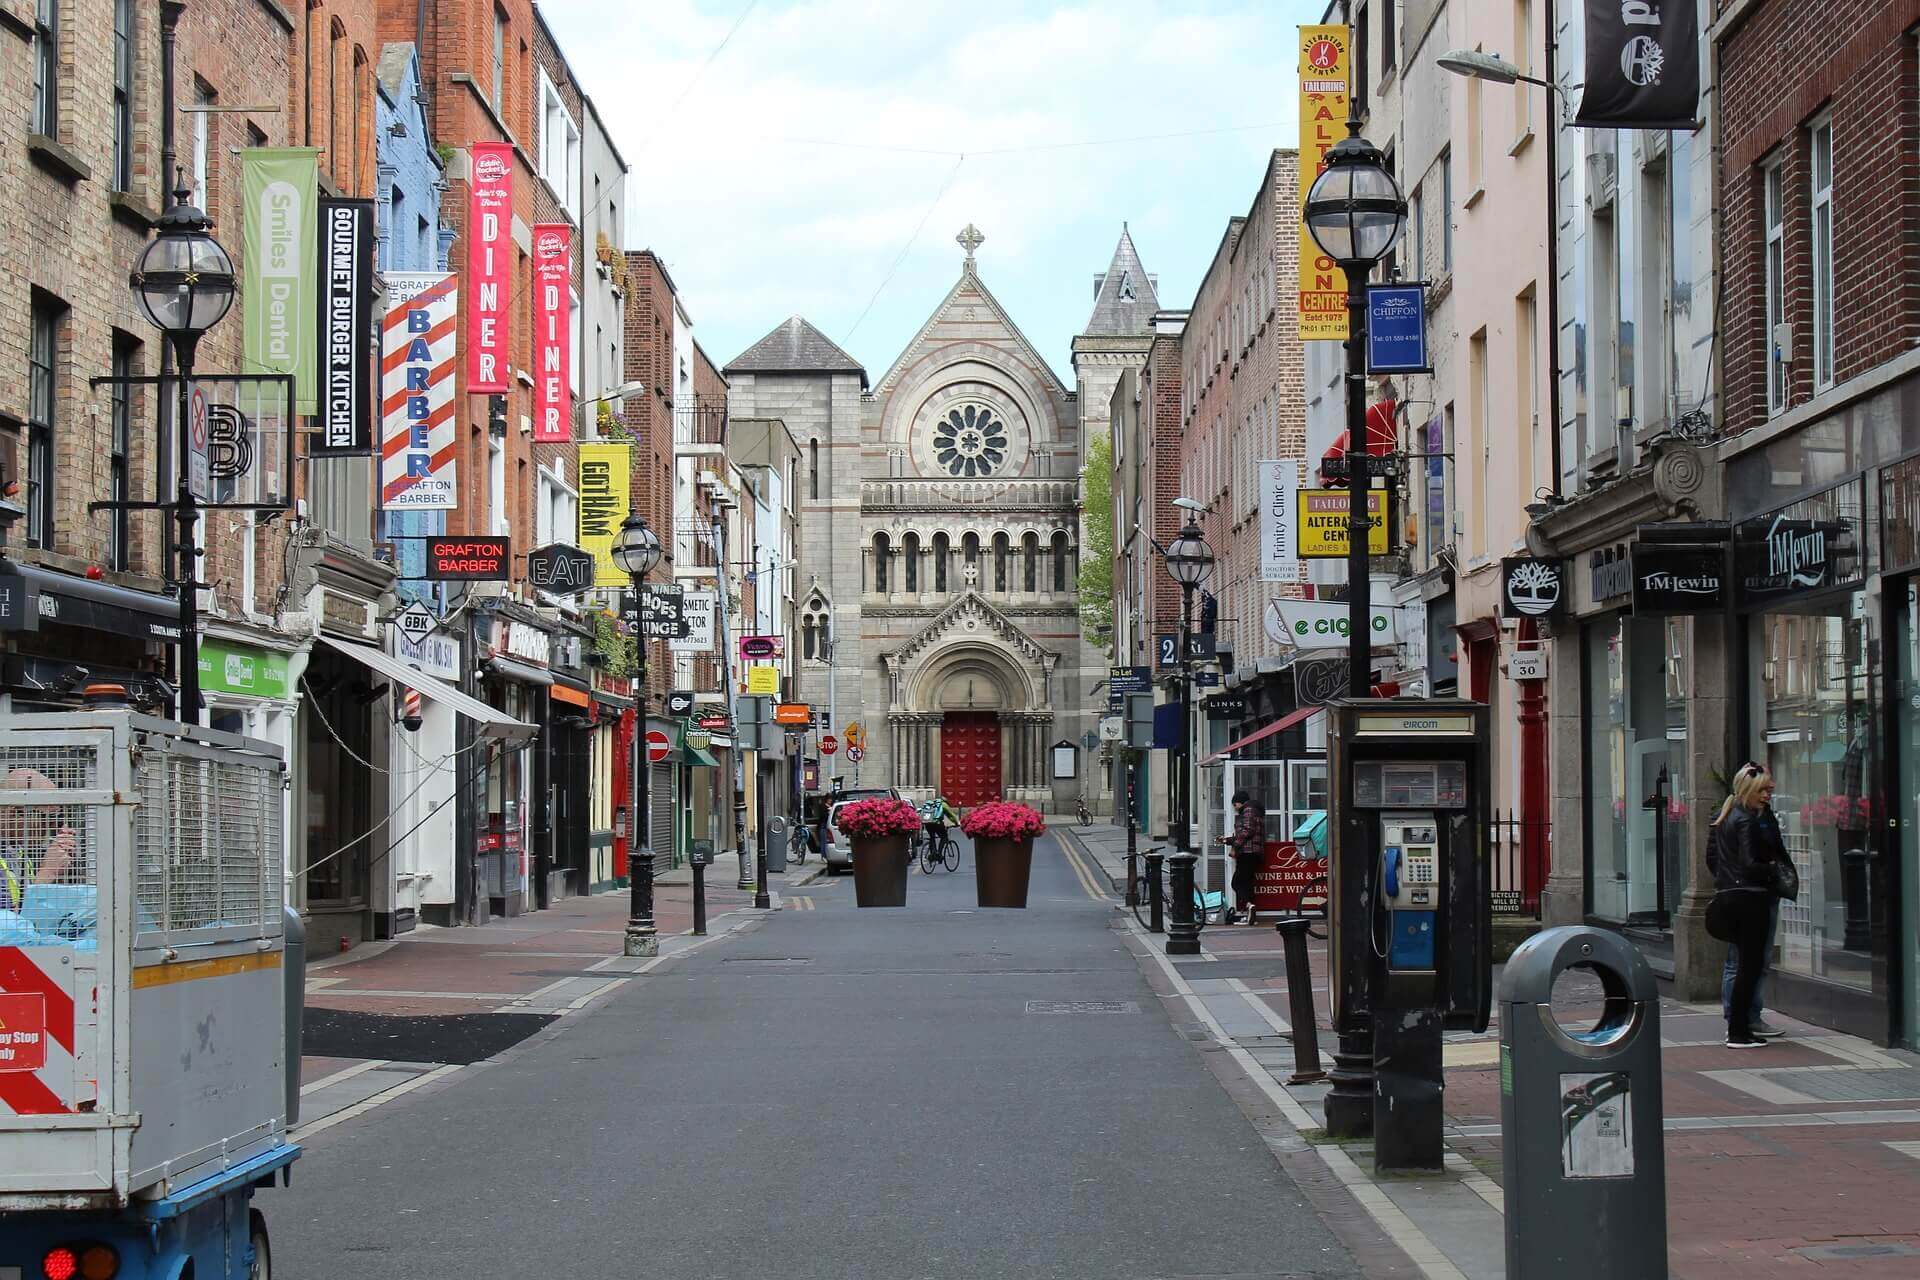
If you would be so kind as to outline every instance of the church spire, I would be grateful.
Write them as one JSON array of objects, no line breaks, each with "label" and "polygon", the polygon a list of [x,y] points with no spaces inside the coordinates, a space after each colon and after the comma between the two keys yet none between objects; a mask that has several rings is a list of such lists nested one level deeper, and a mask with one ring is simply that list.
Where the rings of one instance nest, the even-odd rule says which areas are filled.
[{"label": "church spire", "polygon": [[1150,331],[1152,315],[1159,309],[1155,278],[1145,271],[1132,240],[1125,222],[1108,270],[1095,278],[1095,306],[1084,332],[1088,335],[1109,336],[1128,336],[1145,334]]}]

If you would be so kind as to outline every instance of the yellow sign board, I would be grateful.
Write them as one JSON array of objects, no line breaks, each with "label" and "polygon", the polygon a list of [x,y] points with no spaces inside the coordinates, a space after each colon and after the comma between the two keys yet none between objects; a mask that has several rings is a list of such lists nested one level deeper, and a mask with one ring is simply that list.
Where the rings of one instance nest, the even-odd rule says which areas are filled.
[{"label": "yellow sign board", "polygon": [[777,695],[780,690],[780,672],[778,666],[768,665],[753,665],[746,668],[746,692],[750,695]]},{"label": "yellow sign board", "polygon": [[[1345,135],[1349,109],[1349,70],[1350,30],[1343,24],[1300,26],[1299,96],[1298,198],[1303,209],[1309,190],[1322,169],[1326,152]],[[1338,265],[1322,254],[1305,227],[1304,217],[1299,229],[1298,306],[1299,337],[1303,340],[1345,340],[1348,335],[1347,280]]]},{"label": "yellow sign board", "polygon": [[584,443],[578,446],[578,518],[580,547],[595,559],[595,586],[628,586],[631,578],[613,561],[612,548],[618,531],[630,510],[631,444],[621,443]]},{"label": "yellow sign board", "polygon": [[[1348,529],[1349,493],[1344,489],[1303,489],[1298,492],[1298,555],[1303,558],[1344,559],[1349,553]],[[1386,489],[1372,489],[1367,493],[1368,535],[1368,552],[1375,557],[1389,554],[1390,544]]]}]

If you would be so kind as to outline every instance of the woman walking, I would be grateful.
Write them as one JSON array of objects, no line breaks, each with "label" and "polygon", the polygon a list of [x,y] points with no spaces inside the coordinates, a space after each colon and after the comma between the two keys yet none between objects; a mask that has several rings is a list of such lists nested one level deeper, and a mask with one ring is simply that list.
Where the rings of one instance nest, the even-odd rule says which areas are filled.
[{"label": "woman walking", "polygon": [[1758,1048],[1768,1043],[1755,1033],[1752,1016],[1756,993],[1768,959],[1770,922],[1777,881],[1775,864],[1789,862],[1777,820],[1770,807],[1775,781],[1763,765],[1749,761],[1733,777],[1732,791],[1715,821],[1707,853],[1717,892],[1709,913],[1720,918],[1719,936],[1726,936],[1736,953],[1736,971],[1726,1007],[1727,1048]]},{"label": "woman walking", "polygon": [[1246,923],[1253,924],[1256,878],[1264,863],[1265,847],[1264,812],[1245,789],[1234,792],[1232,803],[1235,813],[1234,831],[1229,841],[1235,864],[1231,882],[1236,902],[1236,913],[1229,921],[1236,922],[1243,911]]}]

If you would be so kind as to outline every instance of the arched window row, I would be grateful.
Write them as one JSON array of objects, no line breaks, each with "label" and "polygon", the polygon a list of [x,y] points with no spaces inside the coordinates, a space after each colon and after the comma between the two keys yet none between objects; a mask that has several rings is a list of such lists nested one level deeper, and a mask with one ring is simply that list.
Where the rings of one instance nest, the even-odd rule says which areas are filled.
[{"label": "arched window row", "polygon": [[1078,573],[1078,550],[1067,530],[1056,530],[1046,537],[1030,528],[1018,534],[999,529],[986,538],[971,529],[960,536],[957,548],[952,535],[942,530],[927,536],[913,529],[896,535],[876,531],[870,549],[870,582],[873,593],[944,594],[970,586],[992,593],[1066,593],[1074,591]]}]

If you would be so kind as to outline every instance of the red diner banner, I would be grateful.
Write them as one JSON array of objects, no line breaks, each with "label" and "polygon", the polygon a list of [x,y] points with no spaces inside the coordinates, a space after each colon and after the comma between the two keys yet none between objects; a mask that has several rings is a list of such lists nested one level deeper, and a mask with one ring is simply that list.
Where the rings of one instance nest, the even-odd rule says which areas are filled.
[{"label": "red diner banner", "polygon": [[570,385],[571,338],[570,307],[571,281],[571,227],[566,224],[541,223],[534,227],[534,262],[533,354],[535,371],[533,440],[537,443],[567,443],[570,439],[571,390]]},{"label": "red diner banner", "polygon": [[470,146],[471,174],[467,234],[468,249],[467,316],[468,391],[474,393],[506,393],[509,389],[508,364],[513,162],[512,145],[505,143],[475,143]]}]

